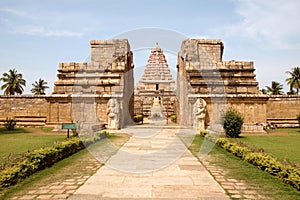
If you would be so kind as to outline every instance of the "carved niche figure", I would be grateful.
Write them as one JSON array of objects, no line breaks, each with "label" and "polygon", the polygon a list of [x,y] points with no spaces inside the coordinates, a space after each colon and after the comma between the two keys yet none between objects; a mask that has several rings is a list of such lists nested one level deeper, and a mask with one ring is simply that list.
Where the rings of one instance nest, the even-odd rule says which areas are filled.
[{"label": "carved niche figure", "polygon": [[119,123],[120,117],[119,119],[120,109],[119,104],[117,100],[113,98],[111,98],[108,102],[108,112],[107,110],[108,118],[108,129],[119,129],[120,127]]},{"label": "carved niche figure", "polygon": [[193,110],[194,118],[194,122],[193,126],[197,129],[197,131],[205,130],[205,126],[206,108],[206,103],[204,99],[200,98],[198,98],[196,102],[195,101]]}]

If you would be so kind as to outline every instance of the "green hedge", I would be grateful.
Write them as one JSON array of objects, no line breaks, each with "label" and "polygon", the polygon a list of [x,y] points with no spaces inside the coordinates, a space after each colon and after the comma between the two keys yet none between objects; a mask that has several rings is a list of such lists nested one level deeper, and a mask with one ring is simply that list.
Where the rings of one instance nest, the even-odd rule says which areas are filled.
[{"label": "green hedge", "polygon": [[96,142],[107,136],[107,132],[103,131],[95,134],[93,137],[82,140],[78,137],[70,139],[70,140],[62,142],[53,146],[35,150],[28,154],[26,158],[22,162],[16,163],[13,167],[5,169],[0,172],[0,188],[7,187],[15,184],[23,180],[27,177],[38,171],[50,166],[59,161],[83,149],[87,146]]},{"label": "green hedge", "polygon": [[216,143],[220,147],[240,158],[244,160],[262,170],[272,175],[277,177],[285,182],[289,184],[298,190],[300,190],[300,169],[293,166],[285,165],[279,161],[274,157],[268,154],[261,152],[256,152],[249,147],[233,142],[226,138],[219,138],[210,134],[205,136],[211,141]]},{"label": "green hedge", "polygon": [[134,116],[134,122],[136,122],[137,123],[142,121],[144,116],[142,115],[144,114],[138,114]]}]

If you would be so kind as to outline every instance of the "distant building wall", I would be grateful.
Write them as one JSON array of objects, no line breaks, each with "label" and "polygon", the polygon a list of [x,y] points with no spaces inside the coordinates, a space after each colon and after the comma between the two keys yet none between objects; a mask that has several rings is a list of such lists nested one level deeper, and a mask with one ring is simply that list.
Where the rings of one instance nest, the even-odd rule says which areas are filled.
[{"label": "distant building wall", "polygon": [[300,112],[300,95],[274,95],[269,97],[269,99],[267,103],[267,109],[266,113],[268,122],[273,124],[277,126],[278,127],[299,127],[297,119],[296,121],[296,117]]},{"label": "distant building wall", "polygon": [[16,116],[42,116],[46,117],[48,116],[48,112],[49,104],[47,100],[46,96],[21,95],[11,96],[1,95],[0,98],[0,118],[5,119],[6,117],[11,118],[15,117]]},{"label": "distant building wall", "polygon": [[[74,114],[78,113],[82,116],[78,116],[78,120],[80,118],[87,121],[91,121],[90,117],[95,117],[100,124],[107,124],[107,105],[109,98],[105,97],[87,98],[86,99],[75,97],[72,98],[70,95],[52,95],[38,96],[30,95],[10,96],[6,96],[0,95],[0,124],[3,124],[7,118],[15,118],[17,121],[17,125],[24,126],[44,126],[48,125],[53,126],[60,125],[63,123],[69,123],[76,122]],[[77,108],[79,112],[75,112]]]},{"label": "distant building wall", "polygon": [[291,118],[296,119],[296,114],[297,116],[300,112],[300,95],[277,95],[275,96],[270,96],[270,97],[267,103],[267,117],[268,119],[277,118]]}]

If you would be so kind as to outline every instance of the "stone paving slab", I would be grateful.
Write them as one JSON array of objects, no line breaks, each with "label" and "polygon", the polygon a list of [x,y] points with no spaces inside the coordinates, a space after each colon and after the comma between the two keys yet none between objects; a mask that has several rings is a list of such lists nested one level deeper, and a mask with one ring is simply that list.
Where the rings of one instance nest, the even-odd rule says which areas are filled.
[{"label": "stone paving slab", "polygon": [[64,179],[66,180],[61,180],[56,182],[54,181],[47,184],[42,184],[37,186],[36,188],[26,191],[26,193],[21,195],[19,194],[8,199],[17,200],[30,200],[34,199],[49,200],[61,200],[66,199],[78,189],[90,176],[89,174],[94,171],[95,171],[101,167],[101,162],[100,164],[97,160],[93,159],[92,160],[88,159],[89,160],[84,160],[84,165],[83,163],[84,168],[88,168],[88,170],[82,171],[80,168],[79,170],[74,172],[72,178]]},{"label": "stone paving slab", "polygon": [[[226,194],[224,190],[215,180],[206,169],[186,148],[179,138],[176,137],[177,129],[156,129],[154,135],[149,128],[142,134],[139,133],[136,138],[133,130],[133,136],[118,152],[107,161],[106,165],[102,167],[75,192],[69,199],[73,200],[114,199],[202,199],[230,199]],[[147,131],[152,136],[147,138]]]},{"label": "stone paving slab", "polygon": [[263,191],[263,195],[259,194],[259,190],[258,190],[257,186],[250,185],[246,184],[244,180],[235,179],[233,178],[229,178],[227,175],[227,170],[220,167],[215,166],[209,162],[213,158],[210,158],[212,157],[208,156],[202,161],[203,164],[214,177],[217,182],[218,182],[231,198],[232,199],[243,199],[247,200],[256,199],[272,199],[265,193],[267,192]]}]

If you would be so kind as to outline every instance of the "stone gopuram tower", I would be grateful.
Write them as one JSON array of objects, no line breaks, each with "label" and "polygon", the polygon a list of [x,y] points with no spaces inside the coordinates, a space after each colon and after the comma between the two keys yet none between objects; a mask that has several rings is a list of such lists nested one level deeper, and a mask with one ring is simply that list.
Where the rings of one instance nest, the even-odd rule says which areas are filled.
[{"label": "stone gopuram tower", "polygon": [[[48,121],[74,122],[83,126],[79,128],[85,130],[94,127],[98,124],[103,125],[107,124],[108,128],[113,129],[119,129],[131,123],[131,117],[133,113],[133,95],[134,89],[133,66],[133,58],[129,43],[127,39],[115,39],[113,40],[94,40],[90,41],[91,49],[91,61],[83,63],[60,63],[58,71],[58,79],[55,83],[54,91],[48,109],[52,111]],[[62,119],[57,121],[58,116]]]},{"label": "stone gopuram tower", "polygon": [[198,99],[202,99],[206,105],[206,109],[204,121],[204,128],[219,131],[220,119],[221,112],[229,108],[234,108],[244,114],[244,132],[263,132],[262,126],[257,126],[256,122],[266,123],[266,108],[267,98],[265,95],[261,95],[258,89],[258,83],[255,77],[253,62],[245,61],[222,61],[224,46],[222,40],[206,39],[187,39],[182,42],[181,50],[178,54],[178,66],[177,85],[180,104],[180,113],[178,117],[180,124],[184,125],[193,126],[196,118],[194,114],[195,110],[194,106]]},{"label": "stone gopuram tower", "polygon": [[158,98],[162,108],[162,116],[169,116],[174,113],[176,113],[176,109],[174,105],[176,100],[175,91],[175,82],[173,78],[170,70],[168,66],[166,58],[160,46],[157,44],[151,51],[146,67],[142,76],[140,80],[135,88],[135,114],[143,113],[145,117],[151,117],[151,109],[153,106],[154,100]]}]

